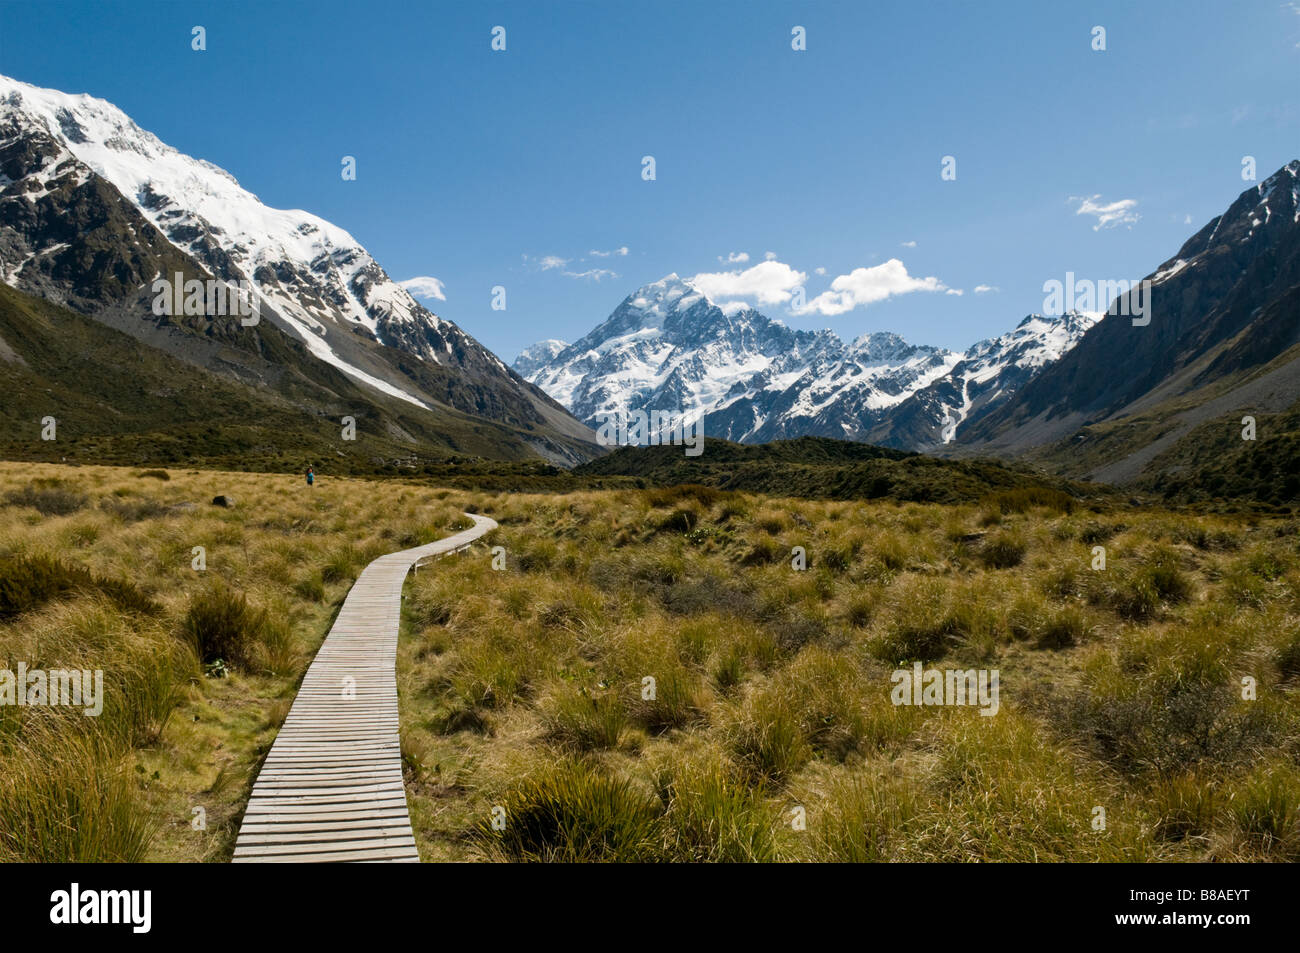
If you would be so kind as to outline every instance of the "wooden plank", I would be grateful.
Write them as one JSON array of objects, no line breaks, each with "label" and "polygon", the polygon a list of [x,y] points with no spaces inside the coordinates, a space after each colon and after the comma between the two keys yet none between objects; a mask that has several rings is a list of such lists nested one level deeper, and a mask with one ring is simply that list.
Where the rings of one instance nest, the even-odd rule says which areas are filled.
[{"label": "wooden plank", "polygon": [[402,584],[407,573],[420,561],[462,550],[498,525],[492,519],[469,513],[475,527],[427,545],[379,557],[364,568],[346,598],[331,629],[304,676],[300,689],[256,780],[236,840],[233,862],[418,862],[402,778],[395,667]]}]

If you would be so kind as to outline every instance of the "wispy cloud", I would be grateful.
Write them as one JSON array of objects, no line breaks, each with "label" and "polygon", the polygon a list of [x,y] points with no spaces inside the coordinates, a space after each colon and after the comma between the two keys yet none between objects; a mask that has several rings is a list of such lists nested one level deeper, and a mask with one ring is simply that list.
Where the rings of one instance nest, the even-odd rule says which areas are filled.
[{"label": "wispy cloud", "polygon": [[417,276],[398,283],[416,298],[427,299],[446,300],[444,282],[432,276]]},{"label": "wispy cloud", "polygon": [[917,242],[913,240],[909,241],[905,241],[901,243],[902,247],[911,248],[917,247]]},{"label": "wispy cloud", "polygon": [[591,250],[588,254],[593,257],[604,258],[613,256],[620,257],[628,256],[629,250],[627,246],[622,246],[608,251],[595,250]]},{"label": "wispy cloud", "polygon": [[617,278],[621,276],[612,270],[597,268],[581,271],[583,272],[564,271],[562,275],[577,279],[590,280],[598,282],[605,278]]},{"label": "wispy cloud", "polygon": [[744,252],[731,252],[725,258],[722,256],[717,256],[717,260],[725,264],[730,264],[747,263],[750,259],[749,253]]},{"label": "wispy cloud", "polygon": [[998,287],[985,284],[976,285],[973,290],[975,294],[997,293],[1000,289]]},{"label": "wispy cloud", "polygon": [[1068,201],[1080,203],[1076,211],[1075,215],[1090,215],[1096,217],[1098,223],[1093,226],[1094,231],[1122,224],[1130,226],[1139,220],[1140,215],[1134,211],[1138,203],[1136,199],[1123,199],[1108,203],[1102,203],[1100,193],[1087,197],[1072,196]]},{"label": "wispy cloud", "polygon": [[794,310],[797,315],[815,313],[827,316],[839,315],[859,307],[864,307],[895,296],[920,291],[962,293],[957,289],[949,289],[936,277],[915,277],[910,275],[902,261],[895,258],[875,266],[857,268],[848,274],[837,276],[831,283],[830,289],[809,300],[804,307]]}]

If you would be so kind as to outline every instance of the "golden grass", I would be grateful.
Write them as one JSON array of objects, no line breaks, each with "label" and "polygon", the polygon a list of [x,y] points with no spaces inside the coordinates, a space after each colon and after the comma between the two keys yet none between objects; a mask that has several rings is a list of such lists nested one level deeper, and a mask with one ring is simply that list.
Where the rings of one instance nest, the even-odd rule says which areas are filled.
[{"label": "golden grass", "polygon": [[[309,490],[297,477],[171,470],[167,481],[125,468],[0,464],[0,539],[0,558],[41,553],[135,586],[160,607],[155,614],[129,613],[99,592],[75,592],[0,624],[0,663],[105,669],[110,701],[98,720],[61,710],[0,708],[0,858],[39,860],[226,860],[257,766],[286,714],[297,683],[357,572],[376,555],[433,540],[463,525],[462,510],[488,513],[502,528],[466,552],[431,563],[408,581],[398,662],[403,762],[416,837],[424,860],[1300,860],[1300,704],[1300,555],[1294,521],[1187,515],[1154,510],[1068,511],[1023,499],[986,507],[810,501],[689,490],[513,495],[323,477]],[[256,632],[248,657],[212,678],[183,636],[192,599],[218,582],[277,622]],[[997,668],[1001,674],[1000,711],[892,705],[890,673],[915,659],[940,668]],[[205,546],[207,570],[193,570],[194,546]],[[1106,547],[1107,569],[1094,571],[1094,546]],[[217,493],[235,497],[231,510],[209,504]],[[492,827],[493,807],[505,809],[505,831]],[[204,808],[207,829],[193,829],[194,808]],[[492,568],[496,546],[505,547],[505,569]]]},{"label": "golden grass", "polygon": [[[172,470],[167,480],[126,468],[0,463],[0,501],[16,492],[15,505],[0,505],[0,557],[47,553],[106,579],[131,581],[162,608],[156,616],[127,615],[97,592],[75,592],[0,624],[0,667],[103,669],[107,700],[103,714],[92,718],[67,709],[0,707],[0,858],[14,860],[226,860],[231,854],[236,828],[259,764],[285,715],[301,675],[360,566],[380,554],[444,535],[465,523],[456,507],[409,485],[320,478],[313,488],[290,476]],[[208,677],[184,635],[187,612],[194,597],[220,582],[269,619],[254,633],[249,657],[222,678]],[[45,514],[22,499],[59,511],[58,493],[85,499],[71,512]],[[235,498],[229,510],[210,504],[218,493]],[[195,546],[205,549],[206,570],[195,570]]]},{"label": "golden grass", "polygon": [[[428,769],[409,788],[424,859],[806,860],[1293,860],[1300,856],[1294,762],[1300,743],[1295,634],[1300,616],[1300,558],[1293,523],[1136,510],[1099,513],[1026,505],[984,512],[977,508],[787,500],[744,495],[619,491],[519,497],[482,493],[468,502],[503,524],[490,540],[412,580],[398,665],[404,736]],[[1001,674],[1000,711],[990,718],[971,708],[894,706],[889,697],[894,666],[918,659],[943,668],[997,668]],[[506,548],[505,571],[491,569],[490,545]],[[1107,569],[1092,570],[1095,545],[1107,546]],[[493,807],[505,809],[505,830],[491,828]],[[1240,697],[1245,676],[1255,679],[1256,699]],[[807,552],[804,572],[791,565],[796,545]],[[645,677],[655,678],[656,698],[644,698]]]}]

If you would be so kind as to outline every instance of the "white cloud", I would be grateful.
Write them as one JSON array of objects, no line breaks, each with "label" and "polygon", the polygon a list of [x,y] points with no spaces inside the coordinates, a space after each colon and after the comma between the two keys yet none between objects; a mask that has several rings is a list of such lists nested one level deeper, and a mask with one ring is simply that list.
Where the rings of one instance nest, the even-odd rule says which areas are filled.
[{"label": "white cloud", "polygon": [[1124,199],[1105,204],[1098,202],[1101,196],[1099,194],[1088,197],[1071,196],[1069,201],[1081,203],[1076,210],[1076,215],[1091,215],[1097,217],[1097,224],[1092,227],[1094,231],[1120,224],[1131,225],[1139,220],[1139,214],[1133,211],[1138,203],[1136,199]]},{"label": "white cloud", "polygon": [[1183,225],[1192,225],[1192,219],[1190,214],[1186,214],[1184,220]]},{"label": "white cloud", "polygon": [[588,255],[603,258],[613,256],[623,257],[628,255],[629,251],[628,246],[623,246],[609,251],[591,250]]},{"label": "white cloud", "polygon": [[398,283],[416,298],[446,300],[444,284],[441,280],[431,276],[417,276]]},{"label": "white cloud", "polygon": [[745,263],[749,261],[750,257],[748,253],[744,252],[731,252],[725,258],[722,256],[717,256],[717,261],[727,264]]},{"label": "white cloud", "polygon": [[945,295],[958,296],[963,296],[965,292],[961,289],[957,289],[949,288],[945,290]]},{"label": "white cloud", "polygon": [[604,278],[616,278],[620,277],[617,273],[607,269],[595,268],[580,272],[564,271],[564,275],[571,278],[592,280],[598,282]]},{"label": "white cloud", "polygon": [[823,267],[818,267],[813,270],[816,275],[823,276],[826,274],[826,269]]},{"label": "white cloud", "polygon": [[764,256],[766,260],[771,261],[776,260],[778,256],[775,252],[771,251],[767,251]]},{"label": "white cloud", "polygon": [[914,241],[906,241],[901,243],[902,247],[911,248],[917,247],[917,243],[913,240]]},{"label": "white cloud", "polygon": [[542,270],[551,270],[563,267],[568,264],[569,260],[553,255],[541,256],[538,260],[539,265]]},{"label": "white cloud", "polygon": [[858,268],[846,275],[837,276],[832,282],[829,290],[810,300],[797,314],[818,313],[827,316],[842,314],[857,307],[864,307],[897,295],[918,291],[950,291],[937,277],[914,277],[909,275],[902,261],[895,258],[876,266]]},{"label": "white cloud", "polygon": [[1000,291],[999,287],[983,284],[979,284],[973,289],[975,294],[982,294]]},{"label": "white cloud", "polygon": [[790,300],[794,290],[806,281],[807,275],[781,262],[769,259],[744,270],[696,274],[689,282],[721,307],[723,301],[735,301],[736,305],[743,306],[750,300],[762,305],[782,304]]}]

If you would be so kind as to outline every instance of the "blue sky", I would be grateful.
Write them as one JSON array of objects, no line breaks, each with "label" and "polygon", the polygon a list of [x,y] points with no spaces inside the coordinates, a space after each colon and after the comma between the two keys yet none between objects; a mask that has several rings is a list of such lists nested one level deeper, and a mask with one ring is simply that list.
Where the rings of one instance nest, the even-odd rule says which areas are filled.
[{"label": "blue sky", "polygon": [[[226,168],[271,207],[307,209],[350,230],[397,280],[429,275],[442,282],[445,299],[425,302],[508,360],[540,337],[574,340],[605,318],[630,291],[669,272],[717,274],[709,283],[796,327],[831,327],[847,339],[876,329],[955,349],[1006,330],[1043,304],[1042,282],[1053,278],[1136,279],[1150,272],[1244,189],[1242,157],[1255,156],[1260,180],[1300,153],[1300,12],[1284,2],[1003,3],[580,3],[114,3],[0,0],[0,72],[34,84],[108,98],[167,143]],[[807,305],[796,314],[787,298],[799,274]],[[207,52],[189,48],[194,24],[207,28]],[[357,157],[356,181],[339,176],[343,155]],[[490,309],[494,285],[507,287],[507,310]],[[506,27],[506,52],[491,51],[491,29]],[[956,157],[956,180],[939,177],[944,155]],[[790,49],[795,25],[806,28],[807,50]],[[644,155],[656,157],[656,180],[641,179]],[[1097,24],[1106,29],[1106,51],[1090,48]]]}]

